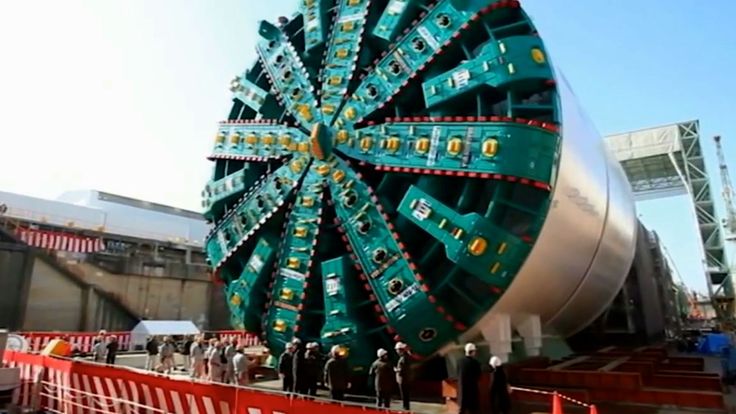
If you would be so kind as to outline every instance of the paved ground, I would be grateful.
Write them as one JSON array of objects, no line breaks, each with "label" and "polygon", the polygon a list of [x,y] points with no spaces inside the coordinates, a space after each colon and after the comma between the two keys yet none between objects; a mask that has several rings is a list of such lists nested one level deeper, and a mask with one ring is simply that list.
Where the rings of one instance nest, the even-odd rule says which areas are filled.
[{"label": "paved ground", "polygon": [[[712,411],[694,410],[684,410],[673,407],[650,407],[646,406],[636,407],[621,407],[614,405],[601,405],[598,409],[598,414],[704,414]],[[416,402],[412,404],[413,412],[425,414],[448,414],[443,404],[422,403]],[[140,369],[145,368],[145,355],[139,354],[119,355],[117,362],[120,365]],[[514,414],[548,413],[552,410],[550,405],[518,404],[513,409]],[[281,386],[279,381],[269,380],[263,380],[255,383],[252,387],[273,390],[278,390]],[[720,363],[717,358],[706,358],[706,371],[715,372],[720,372]],[[729,407],[736,407],[736,391],[731,387],[725,397],[728,408]],[[565,405],[563,412],[567,414],[579,414],[588,413],[588,409],[581,408]],[[372,405],[372,399],[358,396],[349,396],[350,401],[367,405]],[[188,374],[181,369],[172,375],[173,377],[187,378]],[[183,367],[183,359],[180,355],[176,355],[176,361],[179,368]],[[395,400],[391,408],[401,409],[400,403]],[[323,390],[318,394],[327,398],[327,393]],[[728,412],[736,412],[733,408]]]}]

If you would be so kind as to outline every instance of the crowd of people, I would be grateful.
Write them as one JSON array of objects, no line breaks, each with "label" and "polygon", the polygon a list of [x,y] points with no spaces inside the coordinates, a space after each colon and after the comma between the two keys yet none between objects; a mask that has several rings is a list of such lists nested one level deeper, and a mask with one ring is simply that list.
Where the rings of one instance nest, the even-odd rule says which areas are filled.
[{"label": "crowd of people", "polygon": [[301,340],[296,338],[286,345],[285,351],[279,358],[277,369],[282,382],[282,389],[286,392],[293,392],[307,396],[313,396],[317,394],[318,385],[320,381],[329,389],[330,397],[335,400],[340,401],[344,400],[345,394],[350,387],[350,371],[343,347],[336,345],[332,347],[327,361],[322,367],[322,359],[319,349],[319,344],[312,342],[303,345]]},{"label": "crowd of people", "polygon": [[[214,382],[241,385],[247,385],[249,381],[248,369],[252,363],[244,352],[244,347],[235,341],[213,338],[207,342],[202,334],[198,336],[186,338],[181,348],[181,353],[184,359],[184,368],[192,378],[207,380]],[[146,369],[169,374],[173,372],[175,368],[174,356],[177,350],[172,337],[165,337],[161,344],[156,337],[149,337],[145,347],[147,354]]]},{"label": "crowd of people", "polygon": [[[375,360],[369,370],[376,399],[376,406],[380,408],[390,408],[392,396],[397,387],[403,410],[411,410],[412,369],[411,365],[412,359],[406,344],[399,342],[394,346],[399,358],[394,366],[386,349],[379,349]],[[312,342],[302,346],[302,342],[295,338],[279,358],[278,369],[283,391],[298,393],[307,396],[316,395],[321,369],[319,350],[319,344]],[[476,346],[470,343],[465,346],[465,356],[460,362],[458,372],[458,403],[460,407],[460,414],[473,414],[479,412],[481,405],[481,391],[479,385],[483,372],[481,364],[476,358]],[[351,375],[343,349],[339,346],[333,346],[328,359],[321,371],[323,383],[329,390],[330,398],[339,401],[344,400],[346,392],[351,388],[350,379]],[[494,356],[489,360],[491,385],[489,391],[490,405],[494,413],[504,414],[510,412],[511,402],[510,395],[511,391],[501,359]]]},{"label": "crowd of people", "polygon": [[[329,391],[330,398],[341,402],[351,387],[351,372],[347,361],[345,349],[338,345],[332,346],[327,361],[323,365],[318,342],[311,342],[304,345],[300,339],[294,338],[279,357],[277,368],[283,391],[297,393],[306,396],[316,396],[320,381]],[[192,378],[237,385],[249,385],[249,372],[252,362],[244,352],[244,347],[236,341],[213,338],[208,341],[201,335],[194,337],[186,338],[180,350],[184,360],[184,368]],[[404,410],[411,410],[412,360],[406,343],[398,342],[394,347],[399,357],[395,366],[392,362],[386,349],[379,349],[369,371],[376,399],[376,406],[380,408],[390,408],[392,397],[396,388]],[[482,394],[479,385],[483,371],[481,363],[476,358],[477,347],[469,342],[464,349],[465,355],[458,364],[458,394],[459,414],[474,414],[480,411]],[[502,414],[510,412],[511,402],[511,391],[501,359],[493,355],[489,362],[491,385],[488,391],[492,412]],[[157,337],[149,337],[146,344],[146,369],[169,374],[176,369],[174,357],[177,349],[173,339],[167,336],[160,343]],[[95,338],[92,353],[94,361],[100,363],[114,364],[119,346],[115,336],[107,337],[102,330],[99,336]]]}]

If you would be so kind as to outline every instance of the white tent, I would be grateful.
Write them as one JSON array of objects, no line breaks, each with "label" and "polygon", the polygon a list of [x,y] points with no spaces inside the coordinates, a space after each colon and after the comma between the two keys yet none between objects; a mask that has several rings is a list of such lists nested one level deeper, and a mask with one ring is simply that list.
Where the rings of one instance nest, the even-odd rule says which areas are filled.
[{"label": "white tent", "polygon": [[181,321],[177,320],[145,320],[138,323],[131,332],[131,345],[134,349],[138,346],[144,346],[149,336],[165,336],[188,335],[195,335],[201,332],[192,321],[186,320]]}]

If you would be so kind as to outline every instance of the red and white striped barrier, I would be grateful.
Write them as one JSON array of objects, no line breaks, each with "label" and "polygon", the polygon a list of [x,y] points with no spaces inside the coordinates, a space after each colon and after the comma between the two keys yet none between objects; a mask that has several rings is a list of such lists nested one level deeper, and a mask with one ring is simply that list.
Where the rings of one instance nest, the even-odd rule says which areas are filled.
[{"label": "red and white striped barrier", "polygon": [[[99,333],[79,332],[22,332],[18,333],[25,338],[29,343],[29,351],[36,352],[40,352],[52,339],[62,339],[69,342],[74,348],[83,353],[90,353],[94,344],[94,340],[99,336]],[[119,345],[119,351],[125,351],[129,350],[130,344],[130,332],[109,332],[105,334],[106,338],[116,337]]]},{"label": "red and white striped barrier", "polygon": [[236,342],[246,347],[252,347],[261,346],[260,338],[256,335],[248,332],[233,330],[228,331],[218,331],[208,332],[221,339],[226,339],[232,342]]},{"label": "red and white striped barrier", "polygon": [[[63,339],[67,341],[80,352],[85,353],[90,353],[94,344],[94,340],[100,335],[96,332],[20,332],[19,334],[29,341],[29,351],[36,352],[40,352],[52,339]],[[232,330],[224,331],[210,331],[206,333],[219,338],[234,341],[244,346],[249,347],[261,346],[261,342],[258,336],[254,334],[242,331]],[[130,350],[131,342],[130,332],[107,332],[106,337],[114,336],[118,339],[119,351],[126,351]]]},{"label": "red and white striped barrier", "polygon": [[15,232],[21,241],[31,246],[44,249],[73,252],[78,253],[92,253],[105,250],[105,245],[102,238],[97,238],[74,235],[62,232],[54,231],[47,231],[25,228],[18,228]]},{"label": "red and white striped barrier", "polygon": [[589,414],[597,414],[597,407],[593,404],[586,403],[582,401],[566,396],[555,391],[549,391],[518,387],[511,387],[512,390],[516,392],[520,392],[550,396],[552,397],[552,414],[563,414],[563,400],[571,403],[575,405],[589,409]]},{"label": "red and white striped barrier", "polygon": [[106,414],[121,413],[201,414],[295,414],[310,413],[331,414],[363,414],[386,413],[368,407],[317,400],[308,400],[292,395],[190,380],[180,380],[130,369],[54,358],[37,355],[6,351],[3,360],[7,365],[20,368],[23,385],[15,393],[13,402],[24,408],[31,407],[34,395],[40,396],[40,406],[35,407],[52,413],[67,414],[100,413]]}]

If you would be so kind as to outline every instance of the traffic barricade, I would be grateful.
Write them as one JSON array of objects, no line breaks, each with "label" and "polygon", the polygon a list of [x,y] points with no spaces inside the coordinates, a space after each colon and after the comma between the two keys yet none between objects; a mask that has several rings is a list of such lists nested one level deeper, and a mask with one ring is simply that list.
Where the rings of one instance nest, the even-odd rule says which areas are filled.
[{"label": "traffic barricade", "polygon": [[12,401],[22,407],[54,413],[72,414],[93,413],[109,414],[118,413],[182,414],[296,414],[309,413],[332,414],[370,414],[388,412],[369,407],[317,399],[307,399],[294,395],[187,379],[179,379],[128,368],[111,366],[25,353],[6,351],[3,357],[4,364],[21,367],[22,385],[16,392]]}]

